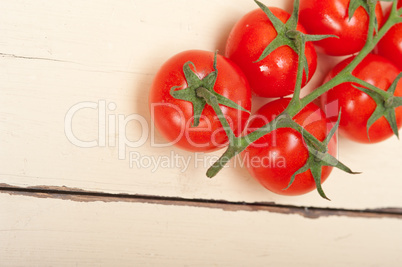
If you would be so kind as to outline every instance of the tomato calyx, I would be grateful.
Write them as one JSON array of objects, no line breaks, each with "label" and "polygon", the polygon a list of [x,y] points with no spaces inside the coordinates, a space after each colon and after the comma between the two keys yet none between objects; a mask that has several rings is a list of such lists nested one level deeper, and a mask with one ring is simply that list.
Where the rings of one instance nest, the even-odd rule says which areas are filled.
[{"label": "tomato calyx", "polygon": [[[213,64],[214,71],[210,73],[202,79],[199,78],[196,73],[196,68],[194,64],[190,61],[186,62],[183,66],[183,72],[185,76],[187,84],[187,88],[179,90],[182,86],[173,86],[170,90],[170,95],[174,98],[186,101],[191,102],[193,106],[193,115],[194,119],[192,127],[196,127],[199,126],[201,115],[206,106],[207,102],[204,97],[199,96],[196,89],[202,88],[209,91],[213,95],[217,98],[217,103],[231,108],[238,109],[245,112],[250,113],[250,112],[231,100],[219,94],[214,91],[214,86],[216,82],[218,74],[217,63],[217,53],[215,53]],[[190,68],[193,67],[194,71]]]},{"label": "tomato calyx", "polygon": [[330,141],[333,137],[337,130],[339,126],[341,116],[341,112],[340,112],[336,123],[323,141],[321,142],[312,135],[302,129],[301,133],[305,142],[307,148],[309,152],[309,156],[304,166],[302,167],[293,174],[289,183],[287,187],[282,190],[288,189],[293,183],[297,175],[305,172],[310,170],[315,182],[317,190],[320,196],[325,199],[330,200],[326,195],[323,190],[321,182],[322,167],[326,166],[335,167],[350,174],[359,174],[359,172],[353,172],[352,170],[337,159],[328,152],[328,148]]},{"label": "tomato calyx", "polygon": [[399,134],[396,117],[395,108],[402,106],[402,97],[398,97],[394,95],[397,85],[399,81],[402,77],[402,72],[396,78],[387,91],[384,91],[363,81],[360,81],[362,86],[367,86],[367,88],[362,87],[353,85],[356,89],[360,90],[370,96],[376,103],[376,108],[367,122],[367,136],[370,141],[369,131],[370,127],[379,119],[383,117],[386,119],[396,137],[399,139]]},{"label": "tomato calyx", "polygon": [[268,56],[272,52],[278,48],[282,46],[288,46],[297,53],[299,57],[299,61],[301,61],[306,75],[306,80],[308,80],[308,64],[306,56],[303,49],[303,53],[300,53],[300,39],[302,39],[304,43],[310,41],[317,41],[322,40],[328,38],[338,38],[334,35],[313,35],[305,34],[297,30],[298,17],[299,11],[299,0],[294,0],[294,6],[293,11],[289,19],[284,23],[279,19],[271,12],[269,8],[262,3],[256,0],[254,0],[255,2],[268,17],[277,33],[277,35],[273,41],[269,43],[260,56],[255,62],[259,62]]}]

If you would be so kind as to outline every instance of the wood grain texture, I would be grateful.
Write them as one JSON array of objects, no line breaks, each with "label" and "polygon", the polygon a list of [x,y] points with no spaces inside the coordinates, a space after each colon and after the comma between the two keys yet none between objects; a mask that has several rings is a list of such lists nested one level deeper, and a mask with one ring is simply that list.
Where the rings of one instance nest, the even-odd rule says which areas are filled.
[{"label": "wood grain texture", "polygon": [[0,250],[1,266],[94,266],[252,266],[399,266],[402,259],[400,252],[402,245],[402,224],[397,219],[373,219],[338,217],[329,217],[317,219],[307,219],[298,215],[289,215],[266,212],[236,211],[224,211],[217,209],[137,203],[115,202],[81,202],[51,199],[41,199],[24,196],[11,196],[7,194],[0,194]]},{"label": "wood grain texture", "polygon": [[[250,202],[266,202],[287,205],[358,209],[401,208],[402,199],[400,174],[402,170],[401,157],[402,143],[395,138],[378,145],[366,146],[341,140],[339,158],[356,171],[363,171],[362,175],[352,176],[336,171],[323,186],[332,202],[321,200],[316,192],[296,198],[277,196],[260,187],[242,167],[227,168],[212,181],[204,176],[207,167],[218,154],[193,154],[170,147],[158,148],[152,145],[152,135],[158,144],[164,142],[157,132],[153,135],[147,96],[152,79],[159,66],[173,54],[186,49],[223,50],[225,40],[233,24],[246,12],[257,7],[252,1],[223,1],[211,0],[200,2],[179,0],[175,1],[81,1],[75,0],[50,2],[46,1],[4,0],[0,2],[0,70],[0,176],[0,183],[18,187],[43,187],[54,186],[117,194],[121,193],[196,199]],[[324,57],[314,78],[307,90],[313,89],[336,60]],[[74,136],[85,142],[96,141],[94,148],[79,147],[66,137],[66,128],[71,126]],[[169,165],[159,169],[148,163],[153,159],[171,159]],[[279,1],[271,0],[264,3],[289,9],[292,1]],[[125,140],[138,141],[145,136],[145,144],[135,147],[121,145]],[[88,105],[75,113],[70,123],[66,117],[71,109],[78,105]],[[182,162],[174,160],[175,156],[190,163],[185,172]],[[130,161],[130,153],[143,162]],[[135,113],[137,120],[126,122]],[[256,99],[257,107],[265,101]]]}]

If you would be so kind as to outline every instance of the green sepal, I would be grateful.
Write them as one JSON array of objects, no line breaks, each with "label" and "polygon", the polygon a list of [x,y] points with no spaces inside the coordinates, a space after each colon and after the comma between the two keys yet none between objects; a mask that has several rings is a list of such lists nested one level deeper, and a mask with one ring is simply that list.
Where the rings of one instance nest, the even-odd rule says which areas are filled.
[{"label": "green sepal", "polygon": [[305,46],[306,42],[311,41],[317,41],[322,40],[327,38],[338,37],[333,35],[311,35],[305,34],[297,30],[297,26],[299,10],[299,0],[294,0],[294,7],[291,15],[285,24],[279,19],[271,12],[269,8],[262,3],[256,0],[254,0],[255,2],[262,10],[268,17],[277,33],[277,35],[274,40],[270,42],[259,57],[254,63],[261,61],[265,58],[271,53],[278,48],[282,46],[287,46],[296,52],[299,56],[299,60],[302,60],[302,65],[304,69],[306,76],[306,80],[308,80],[309,74],[307,59],[304,52],[300,57],[300,45]]},{"label": "green sepal", "polygon": [[356,10],[361,6],[365,9],[368,14],[370,14],[370,8],[368,3],[367,0],[351,0],[349,4],[348,10],[348,14],[349,20],[351,20]]},{"label": "green sepal", "polygon": [[[402,73],[400,73],[393,82],[387,91],[382,91],[381,89],[377,88],[377,91],[371,89],[365,88],[358,86],[352,85],[357,89],[365,93],[371,97],[376,103],[376,108],[370,117],[367,122],[367,136],[370,141],[369,130],[376,121],[382,117],[386,119],[396,137],[399,139],[399,133],[396,118],[395,108],[402,106],[402,97],[398,97],[394,95],[397,85],[399,81],[402,77]],[[379,90],[382,92],[376,92]]]},{"label": "green sepal", "polygon": [[326,195],[323,190],[321,182],[322,168],[324,166],[328,166],[337,168],[350,174],[359,174],[356,172],[354,172],[348,167],[342,163],[332,155],[328,153],[328,146],[330,141],[336,132],[339,126],[341,115],[340,111],[336,124],[332,128],[325,139],[320,144],[324,149],[317,148],[317,142],[319,142],[316,138],[309,133],[305,131],[305,130],[301,132],[308,150],[309,156],[304,166],[303,166],[293,174],[287,187],[282,190],[288,189],[293,183],[295,181],[296,175],[303,173],[310,170],[315,182],[317,190],[320,196],[325,199],[330,200]]},{"label": "green sepal", "polygon": [[[198,96],[196,90],[201,87],[205,88],[215,95],[217,99],[219,104],[232,108],[237,109],[249,113],[251,112],[247,110],[233,101],[215,92],[214,88],[218,74],[217,63],[217,53],[215,53],[213,65],[214,71],[210,73],[205,77],[201,80],[196,74],[196,68],[194,64],[190,61],[186,62],[183,66],[183,72],[187,82],[188,87],[181,90],[176,90],[182,87],[176,86],[171,87],[170,91],[170,95],[175,98],[193,103],[193,111],[194,121],[192,127],[196,127],[199,126],[201,115],[207,103],[205,99]],[[194,71],[190,68],[193,67]]]}]

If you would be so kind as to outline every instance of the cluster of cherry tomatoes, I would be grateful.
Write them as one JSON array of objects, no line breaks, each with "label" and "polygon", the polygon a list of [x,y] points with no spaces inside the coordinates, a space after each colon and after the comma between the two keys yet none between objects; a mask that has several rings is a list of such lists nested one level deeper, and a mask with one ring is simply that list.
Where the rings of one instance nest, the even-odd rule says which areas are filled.
[{"label": "cluster of cherry tomatoes", "polygon": [[[370,17],[364,6],[358,6],[351,15],[351,0],[300,0],[297,18],[280,8],[268,7],[257,1],[260,7],[244,15],[234,26],[227,40],[224,56],[205,51],[193,50],[180,53],[170,58],[160,69],[156,75],[150,91],[149,103],[155,125],[167,140],[178,147],[189,151],[202,152],[214,151],[228,146],[230,136],[220,116],[224,116],[234,136],[244,136],[265,125],[283,112],[292,100],[288,96],[294,92],[297,81],[301,78],[301,86],[306,85],[313,75],[317,67],[317,52],[333,56],[351,56],[334,67],[325,78],[324,84],[337,76],[355,57],[367,42]],[[366,143],[381,142],[396,133],[384,116],[369,122],[378,106],[372,97],[354,83],[345,81],[326,92],[316,101],[306,106],[292,119],[320,141],[325,141],[341,110],[339,129],[340,134],[355,141]],[[249,171],[264,187],[278,194],[297,195],[311,191],[318,186],[311,169],[303,169],[311,154],[300,131],[290,128],[279,128],[265,135],[251,144],[247,144],[241,154]],[[352,71],[352,75],[384,91],[390,88],[402,70],[402,24],[396,24],[382,39],[373,52],[367,55]],[[304,49],[306,64],[302,77],[297,77],[299,56],[290,42],[277,43],[280,34],[286,37],[286,30],[312,35],[332,35],[316,42],[307,42]],[[252,94],[262,97],[279,98],[268,103],[251,116]],[[383,11],[378,1],[375,10],[376,32],[386,22],[390,10]],[[219,104],[219,112],[196,92],[201,87],[208,89]],[[320,166],[320,185],[331,173],[332,166]],[[335,135],[327,143],[328,153],[335,156],[337,147]],[[402,125],[402,107],[396,107],[394,117],[398,130]],[[394,96],[402,97],[402,80],[396,86]],[[398,8],[402,7],[402,0],[398,0]],[[267,47],[275,48],[267,52]]]}]

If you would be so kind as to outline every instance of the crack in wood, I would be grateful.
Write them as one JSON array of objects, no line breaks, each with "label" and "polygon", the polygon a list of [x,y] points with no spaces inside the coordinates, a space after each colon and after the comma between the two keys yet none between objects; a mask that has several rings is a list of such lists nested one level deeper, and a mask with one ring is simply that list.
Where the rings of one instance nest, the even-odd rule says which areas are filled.
[{"label": "crack in wood", "polygon": [[2,53],[0,53],[0,56],[3,57],[7,57],[21,59],[38,60],[52,61],[57,62],[71,63],[75,63],[75,62],[63,60],[49,58],[39,57],[24,56],[12,54]]},{"label": "crack in wood", "polygon": [[272,212],[281,214],[298,215],[311,219],[315,219],[323,217],[336,216],[367,218],[389,218],[402,219],[402,208],[386,208],[366,210],[359,210],[332,208],[309,207],[286,205],[281,205],[273,203],[255,202],[251,203],[247,202],[239,202],[220,200],[196,199],[145,195],[125,194],[117,194],[88,191],[76,188],[49,186],[23,187],[17,187],[4,184],[0,184],[0,193],[6,193],[10,195],[34,197],[39,198],[47,198],[67,200],[82,202],[94,202],[99,201],[107,203],[112,202],[123,202],[149,204],[166,205],[220,209],[226,211]]},{"label": "crack in wood", "polygon": [[[17,59],[38,60],[48,61],[65,63],[69,63],[84,66],[90,68],[91,68],[91,66],[81,63],[72,61],[64,60],[49,58],[42,57],[24,56],[13,54],[4,53],[0,53],[0,57],[14,58]],[[113,73],[134,74],[147,76],[151,76],[156,74],[154,73],[149,73],[137,71],[121,70],[103,70],[89,69],[85,71],[104,73]]]}]

